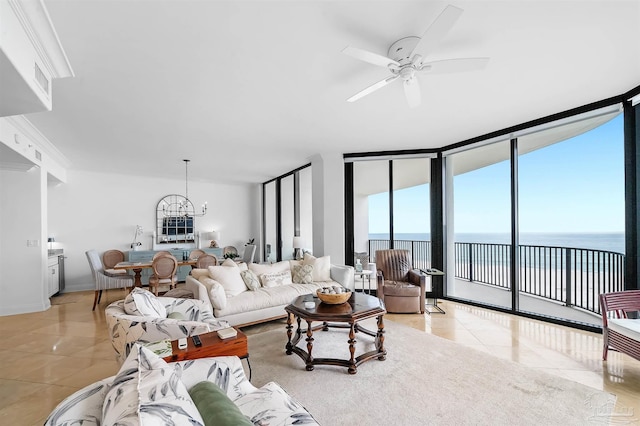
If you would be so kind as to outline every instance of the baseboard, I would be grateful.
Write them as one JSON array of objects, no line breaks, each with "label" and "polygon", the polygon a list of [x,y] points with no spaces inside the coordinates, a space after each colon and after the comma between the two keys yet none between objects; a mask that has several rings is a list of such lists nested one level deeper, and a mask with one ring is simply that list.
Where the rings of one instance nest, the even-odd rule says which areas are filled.
[{"label": "baseboard", "polygon": [[43,303],[37,303],[17,305],[13,304],[12,306],[8,307],[0,307],[0,316],[4,316],[22,314],[29,313],[46,311],[51,307],[50,300],[46,299]]},{"label": "baseboard", "polygon": [[87,286],[83,285],[79,286],[72,286],[66,285],[62,293],[69,293],[82,291],[95,290],[95,286]]}]

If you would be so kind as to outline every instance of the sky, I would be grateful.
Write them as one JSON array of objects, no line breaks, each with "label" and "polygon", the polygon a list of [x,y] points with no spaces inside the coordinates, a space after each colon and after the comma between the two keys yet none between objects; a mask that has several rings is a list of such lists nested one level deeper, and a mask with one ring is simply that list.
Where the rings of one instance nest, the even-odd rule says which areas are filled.
[{"label": "sky", "polygon": [[[624,171],[623,116],[621,114],[606,123],[586,133],[532,152],[519,156],[519,219],[521,232],[554,232],[575,233],[624,232]],[[509,160],[503,162],[459,175],[454,177],[454,212],[456,233],[510,233],[510,215]],[[421,185],[395,192],[394,232],[399,233],[429,233],[429,216],[428,185]],[[369,196],[369,233],[388,233],[389,226],[388,211],[388,193]]]}]

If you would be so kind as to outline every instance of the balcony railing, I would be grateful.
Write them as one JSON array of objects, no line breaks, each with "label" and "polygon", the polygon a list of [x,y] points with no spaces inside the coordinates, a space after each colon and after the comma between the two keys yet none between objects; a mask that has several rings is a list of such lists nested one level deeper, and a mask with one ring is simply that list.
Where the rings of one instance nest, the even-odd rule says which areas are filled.
[{"label": "balcony railing", "polygon": [[[625,256],[621,253],[592,249],[546,246],[519,245],[519,292],[563,303],[567,306],[574,306],[596,313],[600,312],[598,295],[605,292],[622,291],[624,287],[624,266]],[[455,268],[454,272],[456,278],[490,285],[511,290],[510,268],[511,262],[511,246],[507,244],[473,243],[454,242]],[[431,252],[431,241],[394,240],[394,249],[408,249],[412,254],[412,260],[414,267],[423,269],[430,268]],[[369,253],[375,257],[375,251],[389,248],[389,240],[369,240]]]}]

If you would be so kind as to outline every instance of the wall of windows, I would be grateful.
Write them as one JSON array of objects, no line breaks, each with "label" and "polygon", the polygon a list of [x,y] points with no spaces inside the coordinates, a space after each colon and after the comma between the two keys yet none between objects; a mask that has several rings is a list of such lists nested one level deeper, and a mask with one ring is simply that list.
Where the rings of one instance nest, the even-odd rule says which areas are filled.
[{"label": "wall of windows", "polygon": [[[436,150],[424,150],[424,158],[402,158],[404,151],[387,152],[379,159],[373,153],[345,155],[345,176],[352,170],[351,192],[348,187],[345,196],[347,222],[352,215],[352,227],[347,226],[347,245],[353,237],[352,254],[365,252],[373,259],[375,250],[381,248],[406,248],[403,241],[419,241],[425,224],[437,238],[438,247],[432,247],[429,233],[426,239],[431,251],[426,258],[436,260],[445,271],[444,297],[560,321],[587,328],[599,325],[598,293],[639,287],[638,273],[639,221],[637,210],[639,195],[639,107],[626,100],[610,99],[594,104]],[[442,172],[442,184],[430,174],[430,165],[436,175]],[[404,186],[407,176],[416,182]],[[430,217],[436,217],[438,223],[430,224]],[[430,188],[431,180],[438,188]]]}]

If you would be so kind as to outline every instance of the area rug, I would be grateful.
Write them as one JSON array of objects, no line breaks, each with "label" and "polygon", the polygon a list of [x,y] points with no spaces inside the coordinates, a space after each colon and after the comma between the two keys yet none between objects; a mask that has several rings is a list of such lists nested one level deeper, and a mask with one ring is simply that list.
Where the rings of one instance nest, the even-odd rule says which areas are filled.
[{"label": "area rug", "polygon": [[[360,365],[356,375],[348,375],[346,367],[316,366],[313,371],[306,371],[303,360],[295,354],[285,355],[286,332],[284,328],[248,336],[253,385],[260,387],[270,381],[275,381],[310,411],[321,425],[439,425],[483,424],[557,425],[607,424],[616,399],[614,395],[511,362],[387,320],[384,344],[388,353],[386,361],[374,359]],[[313,357],[349,358],[347,329],[332,329],[327,332],[315,331]],[[373,339],[359,332],[356,355],[373,349]],[[366,322],[367,328],[375,330],[375,322]],[[297,345],[306,348],[304,336]]]}]

